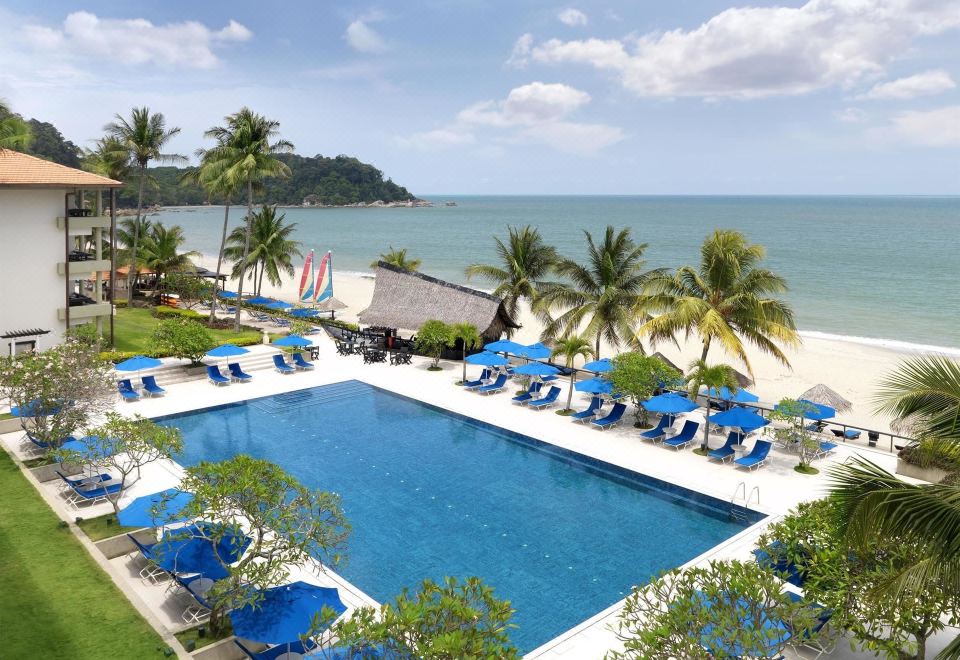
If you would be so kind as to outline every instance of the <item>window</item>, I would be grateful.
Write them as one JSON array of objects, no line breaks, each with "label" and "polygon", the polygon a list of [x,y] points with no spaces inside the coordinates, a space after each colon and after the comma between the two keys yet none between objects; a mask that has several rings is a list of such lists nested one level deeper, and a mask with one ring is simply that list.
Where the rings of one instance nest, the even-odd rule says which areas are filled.
[{"label": "window", "polygon": [[13,354],[16,355],[23,353],[35,351],[37,343],[36,340],[23,340],[14,342],[13,349]]}]

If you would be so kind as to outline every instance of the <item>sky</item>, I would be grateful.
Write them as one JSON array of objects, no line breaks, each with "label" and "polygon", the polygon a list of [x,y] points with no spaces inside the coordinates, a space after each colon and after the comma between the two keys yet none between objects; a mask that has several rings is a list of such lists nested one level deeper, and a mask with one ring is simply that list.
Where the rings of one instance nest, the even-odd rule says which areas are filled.
[{"label": "sky", "polygon": [[304,155],[352,155],[372,164],[416,194],[960,194],[960,0],[820,0],[743,4],[713,0],[563,2],[472,0],[415,0],[368,4],[322,0],[264,3],[167,0],[161,3],[0,0],[0,97],[22,115],[54,123],[69,140],[88,148],[115,114],[145,105],[181,130],[169,149],[187,155],[206,145],[202,133],[245,105],[280,122],[281,133]]}]

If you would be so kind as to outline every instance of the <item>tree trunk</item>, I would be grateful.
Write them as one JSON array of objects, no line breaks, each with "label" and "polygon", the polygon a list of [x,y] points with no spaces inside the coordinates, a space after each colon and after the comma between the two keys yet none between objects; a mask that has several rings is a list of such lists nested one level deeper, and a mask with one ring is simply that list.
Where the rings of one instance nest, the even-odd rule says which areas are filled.
[{"label": "tree trunk", "polygon": [[701,357],[701,361],[705,362],[707,357],[711,342],[709,338],[706,338],[703,343],[703,347]]},{"label": "tree trunk", "polygon": [[[566,410],[571,410],[572,402],[572,395],[574,390],[574,386],[576,373],[575,371],[571,370],[567,404],[566,406]],[[567,366],[572,368],[572,362]]]},{"label": "tree trunk", "polygon": [[600,358],[600,346],[601,338],[599,333],[598,333],[596,338],[595,345],[595,359],[599,360]]},{"label": "tree trunk", "polygon": [[247,210],[247,215],[245,221],[245,238],[244,247],[241,264],[240,276],[238,284],[238,294],[236,303],[234,325],[234,333],[240,333],[240,314],[241,310],[240,303],[242,295],[244,281],[246,274],[246,263],[248,258],[252,228],[252,218],[253,196],[252,181],[248,179],[247,186],[248,199]]},{"label": "tree trunk", "polygon": [[462,348],[463,372],[462,378],[461,385],[466,382],[466,364],[465,360],[466,356],[466,346],[465,341]]},{"label": "tree trunk", "polygon": [[710,413],[711,407],[710,409],[711,398],[709,395],[709,388],[708,393],[706,397],[706,419],[704,429],[704,436],[702,445],[702,449],[706,452],[709,448],[709,433]]},{"label": "tree trunk", "polygon": [[262,289],[262,284],[266,268],[264,264],[260,264],[259,269],[259,278],[257,284],[256,291],[256,295],[261,295]]},{"label": "tree trunk", "polygon": [[138,190],[137,212],[134,227],[133,240],[131,248],[130,265],[127,278],[128,300],[128,305],[132,306],[133,294],[133,283],[136,277],[136,266],[140,224],[142,209],[142,197],[146,174],[146,166],[140,167],[140,176]]},{"label": "tree trunk", "polygon": [[[226,237],[227,237],[228,221],[231,200],[228,198],[226,202],[221,241],[219,251],[216,272],[218,276],[221,271],[222,263],[224,254]],[[214,282],[214,287],[213,298],[211,306],[209,321],[210,326],[214,323],[218,289],[219,279],[215,277]]]}]

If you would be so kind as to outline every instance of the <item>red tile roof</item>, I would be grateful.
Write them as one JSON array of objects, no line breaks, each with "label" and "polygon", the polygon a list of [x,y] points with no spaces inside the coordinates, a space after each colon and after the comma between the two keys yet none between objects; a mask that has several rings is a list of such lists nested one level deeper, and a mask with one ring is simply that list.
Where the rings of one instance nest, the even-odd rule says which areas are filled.
[{"label": "red tile roof", "polygon": [[123,183],[99,175],[61,165],[29,155],[7,149],[0,149],[0,187],[12,186],[54,188],[98,188],[119,187]]}]

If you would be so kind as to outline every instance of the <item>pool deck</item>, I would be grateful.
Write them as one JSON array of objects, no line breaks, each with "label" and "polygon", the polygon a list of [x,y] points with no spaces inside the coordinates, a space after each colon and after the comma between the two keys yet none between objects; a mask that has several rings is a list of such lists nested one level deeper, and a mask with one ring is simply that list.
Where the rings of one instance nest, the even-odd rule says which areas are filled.
[{"label": "pool deck", "polygon": [[[556,408],[536,411],[510,403],[514,386],[498,394],[483,396],[454,386],[462,374],[460,363],[441,363],[443,371],[427,372],[428,361],[416,358],[411,366],[364,365],[360,356],[337,357],[333,342],[323,335],[314,337],[321,353],[315,370],[285,376],[273,370],[256,370],[252,382],[216,388],[205,380],[171,385],[166,396],[129,403],[117,401],[116,409],[123,413],[155,417],[354,379],[568,449],[729,502],[742,483],[747,494],[756,487],[761,501],[750,506],[771,516],[694,559],[689,565],[712,559],[748,559],[755,540],[765,526],[801,501],[822,496],[826,485],[825,475],[801,475],[793,470],[797,456],[773,449],[765,467],[750,472],[725,464],[711,462],[687,449],[680,452],[640,440],[628,412],[621,426],[605,431],[578,424],[553,412],[566,402],[566,379],[560,379],[564,391]],[[526,658],[597,658],[619,645],[612,628],[622,603],[615,603],[602,612],[527,654]],[[149,586],[142,582],[130,559],[122,557],[110,561],[114,578],[121,577],[125,591],[136,596],[169,631],[176,631],[185,627],[164,586]],[[181,472],[180,466],[167,461],[148,466],[124,500],[177,485]],[[340,588],[349,608],[374,601],[331,571],[318,572],[315,567],[305,567],[302,574],[292,578]],[[108,503],[83,508],[82,514],[67,506],[54,481],[40,485],[45,496],[65,519],[72,520],[75,516],[92,517],[113,511]],[[897,458],[886,452],[840,445],[832,456],[814,463],[820,469],[859,453],[892,472]],[[34,455],[18,432],[0,436],[4,444],[21,459]],[[849,645],[843,645],[831,658],[869,657],[849,652]],[[587,400],[575,392],[573,408],[584,408]],[[710,445],[719,446],[724,439],[714,434]],[[468,374],[477,374],[478,368],[468,366]]]}]

